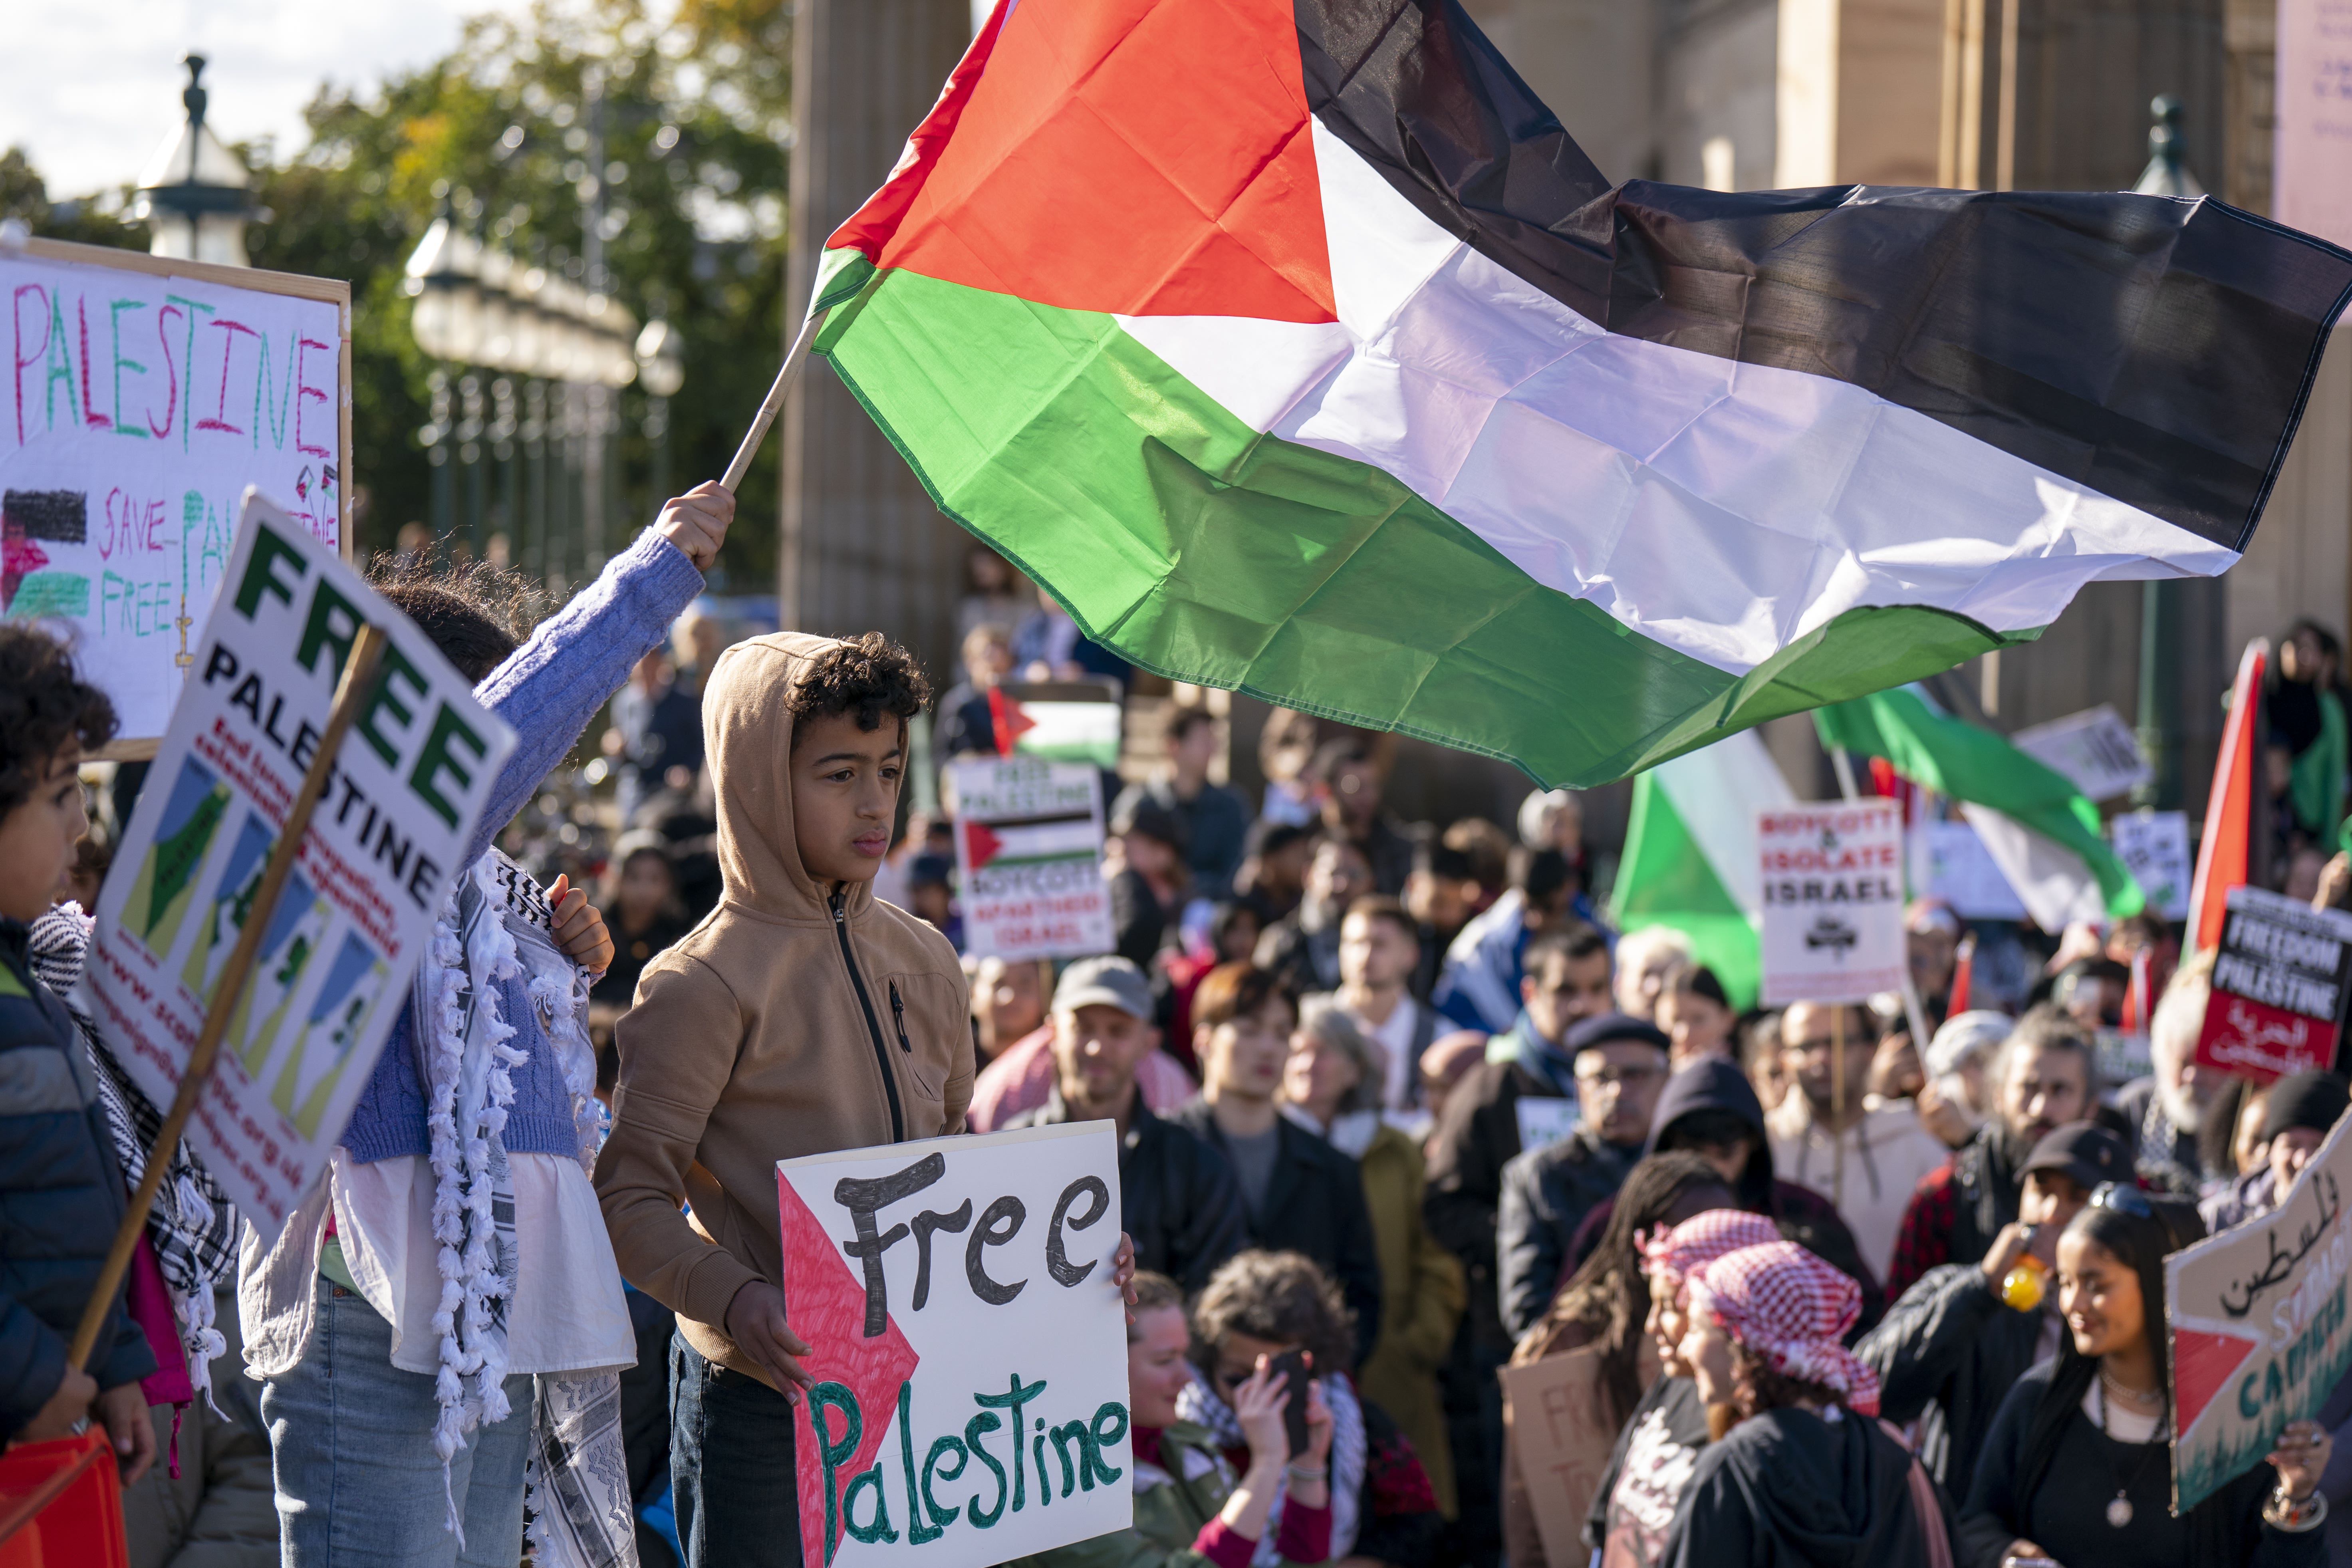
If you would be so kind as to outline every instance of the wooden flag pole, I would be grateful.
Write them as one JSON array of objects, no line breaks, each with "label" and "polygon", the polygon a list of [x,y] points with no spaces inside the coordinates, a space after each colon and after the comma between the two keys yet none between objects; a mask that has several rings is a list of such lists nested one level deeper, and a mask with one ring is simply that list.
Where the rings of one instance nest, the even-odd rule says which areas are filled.
[{"label": "wooden flag pole", "polygon": [[829,309],[815,312],[805,321],[720,483],[730,495],[736,492],[788,395],[804,366],[814,338],[829,314]]},{"label": "wooden flag pole", "polygon": [[358,634],[340,679],[328,721],[268,861],[236,942],[220,974],[198,1037],[168,1112],[147,1155],[142,1179],[119,1226],[96,1287],[87,1303],[68,1350],[69,1365],[86,1367],[109,1309],[123,1279],[146,1218],[196,1102],[214,1070],[228,1022],[257,960],[260,944],[295,864],[299,848],[333,769],[333,760],[371,691],[388,640],[381,629],[366,625]]}]

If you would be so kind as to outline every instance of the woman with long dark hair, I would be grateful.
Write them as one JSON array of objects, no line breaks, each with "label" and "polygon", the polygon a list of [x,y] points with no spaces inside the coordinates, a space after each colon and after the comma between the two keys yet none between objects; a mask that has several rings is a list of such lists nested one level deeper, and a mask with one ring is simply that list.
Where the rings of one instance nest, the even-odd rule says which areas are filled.
[{"label": "woman with long dark hair", "polygon": [[[1656,1350],[1645,1330],[1651,1301],[1640,1237],[1668,1230],[1706,1211],[1734,1207],[1734,1194],[1714,1167],[1696,1153],[1655,1155],[1637,1164],[1626,1179],[1601,1241],[1520,1342],[1510,1363],[1515,1367],[1558,1356],[1575,1364],[1564,1399],[1565,1417],[1551,1415],[1554,1433],[1568,1436],[1582,1462],[1565,1465],[1547,1481],[1564,1492],[1570,1517],[1580,1517],[1622,1431],[1661,1368]],[[1547,1563],[1527,1478],[1520,1468],[1514,1437],[1507,1428],[1504,1510],[1507,1556],[1515,1568],[1540,1568]]]},{"label": "woman with long dark hair", "polygon": [[2112,1184],[2099,1188],[2062,1235],[2057,1250],[2058,1285],[2066,1330],[2057,1358],[2029,1372],[2011,1391],[1994,1419],[1970,1489],[1961,1534],[1964,1557],[1977,1564],[2053,1563],[2071,1568],[2125,1563],[2136,1568],[2301,1568],[2324,1562],[2326,1500],[2315,1492],[2331,1447],[2326,1430],[2310,1420],[2290,1424],[2269,1458],[2178,1519],[2170,1512],[2169,1441],[2174,1385],[2167,1352],[2163,1259],[2205,1234],[2192,1209]]}]

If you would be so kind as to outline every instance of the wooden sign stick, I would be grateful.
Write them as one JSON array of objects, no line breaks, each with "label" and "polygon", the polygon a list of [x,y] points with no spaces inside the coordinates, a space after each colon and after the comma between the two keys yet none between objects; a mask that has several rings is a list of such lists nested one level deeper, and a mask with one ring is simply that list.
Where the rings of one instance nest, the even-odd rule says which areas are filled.
[{"label": "wooden sign stick", "polygon": [[814,339],[829,314],[829,309],[814,313],[804,322],[720,483],[730,495],[737,491],[791,389],[803,368]]},{"label": "wooden sign stick", "polygon": [[341,677],[328,721],[270,855],[236,942],[220,974],[197,1039],[168,1112],[147,1155],[143,1173],[115,1235],[96,1287],[84,1310],[68,1351],[68,1364],[86,1368],[112,1299],[121,1286],[149,1212],[199,1096],[212,1075],[227,1026],[257,959],[261,942],[295,865],[299,848],[331,773],[334,758],[371,692],[388,639],[378,627],[362,627]]}]

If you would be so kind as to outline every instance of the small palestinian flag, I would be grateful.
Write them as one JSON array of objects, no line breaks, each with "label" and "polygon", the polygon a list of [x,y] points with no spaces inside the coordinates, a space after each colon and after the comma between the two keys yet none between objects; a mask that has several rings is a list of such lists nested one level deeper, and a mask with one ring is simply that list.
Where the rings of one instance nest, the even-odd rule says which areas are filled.
[{"label": "small palestinian flag", "polygon": [[1604,179],[1453,0],[1001,0],[884,188],[831,237],[811,309],[830,312],[815,342],[942,507],[1046,585],[1090,637],[1150,670],[1511,759],[1546,783],[1600,783],[1774,716],[1893,686],[2039,633],[2090,580],[2220,574],[2245,549],[2293,434],[2329,326],[2352,291],[2352,254],[2209,199],[1847,188],[1730,195]]},{"label": "small palestinian flag", "polygon": [[1115,701],[1022,700],[1010,697],[1000,689],[992,689],[987,694],[997,752],[1002,755],[1032,755],[1051,761],[1088,763],[1106,770],[1116,770],[1120,754],[1122,706]]}]

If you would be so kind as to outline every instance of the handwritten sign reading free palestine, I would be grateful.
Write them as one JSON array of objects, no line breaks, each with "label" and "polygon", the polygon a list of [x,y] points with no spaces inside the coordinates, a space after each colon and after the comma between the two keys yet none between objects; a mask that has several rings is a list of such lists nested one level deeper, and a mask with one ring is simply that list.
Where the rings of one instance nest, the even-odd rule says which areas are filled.
[{"label": "handwritten sign reading free palestine", "polygon": [[2242,886],[2228,889],[2224,927],[2215,963],[2210,999],[2194,1058],[2199,1064],[2266,1083],[2293,1072],[2330,1067],[2335,1060],[2348,982],[2352,984],[2352,914],[2334,910],[2322,910],[2263,889]]},{"label": "handwritten sign reading free palestine", "polygon": [[326,725],[340,672],[363,622],[389,634],[378,685],[343,743],[230,1023],[213,1077],[198,1100],[187,1136],[247,1220],[273,1238],[340,1138],[402,1002],[498,771],[514,744],[511,732],[473,700],[469,685],[413,624],[384,602],[298,520],[248,493],[221,597],[196,644],[196,661],[101,894],[87,976],[96,1021],[141,1087],[158,1106],[170,1103],[285,818]]},{"label": "handwritten sign reading free palestine", "polygon": [[1128,1527],[1132,1509],[1124,1304],[1109,1276],[1122,1227],[1115,1124],[1098,1121],[982,1136],[947,1138],[783,1161],[778,1164],[785,1297],[792,1324],[815,1348],[804,1363],[818,1384],[798,1408],[797,1485],[803,1563],[856,1568],[895,1563],[931,1568],[980,1568]]},{"label": "handwritten sign reading free palestine", "polygon": [[2176,1511],[2183,1513],[2263,1459],[2288,1423],[2315,1416],[2352,1366],[2352,1313],[2347,1313],[2347,1270],[2352,1270],[2352,1218],[2345,1206],[2352,1187],[2352,1117],[2340,1122],[2273,1211],[2168,1257],[2165,1266],[2178,1409],[2173,1457]]},{"label": "handwritten sign reading free palestine", "polygon": [[194,658],[193,643],[226,576],[240,500],[248,484],[277,500],[310,536],[332,549],[341,542],[348,438],[347,283],[152,258],[141,253],[35,240],[23,251],[0,250],[0,281],[12,374],[0,389],[0,617],[50,620],[69,632],[88,676],[114,700],[125,741],[161,737]]},{"label": "handwritten sign reading free palestine", "polygon": [[1903,829],[1899,808],[1890,802],[1859,802],[1841,805],[1769,808],[1759,814],[1759,847],[1761,858],[1763,1003],[1773,1007],[1799,1001],[1856,1002],[1903,986],[1907,961],[1902,922]]}]

